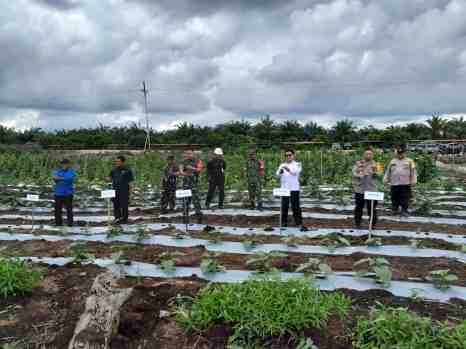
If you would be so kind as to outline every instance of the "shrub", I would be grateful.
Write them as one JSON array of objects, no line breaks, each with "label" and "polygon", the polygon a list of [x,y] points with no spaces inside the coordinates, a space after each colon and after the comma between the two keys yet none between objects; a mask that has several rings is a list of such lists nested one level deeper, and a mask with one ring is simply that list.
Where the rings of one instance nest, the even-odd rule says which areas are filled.
[{"label": "shrub", "polygon": [[214,325],[219,324],[230,326],[233,330],[231,341],[239,341],[249,343],[272,336],[294,335],[307,328],[321,328],[325,326],[330,316],[335,315],[342,317],[346,315],[350,302],[345,296],[337,293],[325,294],[314,288],[307,278],[284,280],[268,276],[261,279],[252,279],[239,284],[210,285],[203,289],[190,306],[183,302],[177,309],[177,320],[189,331],[202,332]]},{"label": "shrub", "polygon": [[37,285],[41,277],[40,273],[34,270],[27,262],[16,259],[0,259],[0,297],[5,298],[12,296],[23,295],[33,290]]}]

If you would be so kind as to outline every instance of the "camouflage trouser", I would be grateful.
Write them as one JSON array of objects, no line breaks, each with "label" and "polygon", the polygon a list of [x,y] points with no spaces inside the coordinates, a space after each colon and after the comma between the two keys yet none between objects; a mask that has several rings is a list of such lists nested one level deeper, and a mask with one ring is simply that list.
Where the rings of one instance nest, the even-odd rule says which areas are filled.
[{"label": "camouflage trouser", "polygon": [[160,207],[161,205],[161,211],[163,211],[167,209],[168,206],[172,211],[175,207],[176,201],[176,184],[175,186],[171,186],[167,185],[168,186],[163,186],[163,189],[161,198],[161,202]]},{"label": "camouflage trouser", "polygon": [[249,200],[252,206],[255,206],[256,202],[259,206],[262,206],[262,184],[260,179],[256,179],[258,180],[249,180],[248,182],[248,186]]},{"label": "camouflage trouser", "polygon": [[186,207],[187,207],[191,206],[190,205],[192,201],[194,208],[196,214],[201,214],[201,206],[199,196],[197,179],[193,177],[184,177],[183,184],[183,189],[186,190],[190,189],[192,192],[192,197],[189,199],[187,199],[187,203]]}]

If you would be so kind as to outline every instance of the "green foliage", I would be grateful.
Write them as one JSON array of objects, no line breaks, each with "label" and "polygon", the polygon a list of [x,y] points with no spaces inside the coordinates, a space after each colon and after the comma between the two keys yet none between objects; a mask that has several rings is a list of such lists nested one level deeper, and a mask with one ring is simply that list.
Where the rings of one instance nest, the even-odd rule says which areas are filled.
[{"label": "green foliage", "polygon": [[375,278],[376,282],[386,287],[390,284],[392,277],[392,273],[390,267],[390,263],[384,258],[379,257],[377,258],[365,258],[358,261],[354,263],[353,268],[356,272],[358,277],[362,277],[369,276],[371,272],[375,274]]},{"label": "green foliage", "polygon": [[332,269],[331,268],[328,264],[324,263],[322,263],[320,259],[316,258],[309,258],[308,261],[298,266],[298,268],[294,271],[299,272],[303,272],[306,274],[312,274],[319,273],[324,277],[332,273]]},{"label": "green foliage", "polygon": [[382,241],[381,238],[377,238],[371,237],[373,238],[368,238],[365,242],[366,245],[372,247],[380,247],[382,245]]},{"label": "green foliage", "polygon": [[329,318],[334,315],[342,318],[346,315],[350,302],[346,297],[338,293],[328,294],[322,293],[311,285],[310,281],[306,279],[292,279],[284,281],[276,278],[265,278],[261,280],[250,280],[239,284],[209,285],[200,292],[191,305],[184,303],[178,306],[176,313],[178,322],[189,331],[196,332],[202,332],[214,325],[220,324],[231,327],[234,332],[231,339],[233,342],[254,343],[259,340],[271,337],[287,335],[293,336],[307,328],[324,328]]},{"label": "green foliage", "polygon": [[78,263],[95,259],[95,256],[87,251],[86,244],[82,243],[73,244],[70,248],[71,257],[73,258],[73,262]]},{"label": "green foliage", "polygon": [[322,244],[327,247],[330,251],[332,251],[339,247],[344,247],[352,245],[350,244],[349,240],[337,233],[332,233],[323,237],[325,238],[322,240]]},{"label": "green foliage", "polygon": [[16,259],[6,259],[0,258],[0,297],[5,298],[11,296],[24,295],[32,291],[38,284],[41,278],[41,274],[30,266],[27,262]]},{"label": "green foliage", "polygon": [[445,324],[434,323],[430,318],[421,317],[402,308],[382,308],[373,310],[368,318],[360,318],[356,327],[353,344],[356,349],[387,349],[391,348],[404,349],[463,349],[466,342],[466,321],[456,327]]},{"label": "green foliage", "polygon": [[166,272],[171,272],[175,271],[176,267],[176,260],[175,262],[176,257],[183,256],[184,254],[180,252],[163,252],[160,256],[160,268]]},{"label": "green foliage", "polygon": [[144,225],[139,225],[136,231],[136,233],[135,238],[137,242],[141,242],[147,239],[150,235],[148,229],[143,226]]},{"label": "green foliage", "polygon": [[287,255],[282,253],[276,252],[271,252],[267,253],[260,253],[252,256],[247,259],[246,264],[247,266],[251,266],[259,272],[271,272],[277,270],[273,265],[274,259],[287,257]]},{"label": "green foliage", "polygon": [[432,271],[429,273],[429,277],[426,278],[433,283],[435,287],[441,290],[447,290],[450,286],[454,282],[458,281],[458,277],[455,275],[449,273],[449,269],[444,269],[446,270],[438,270]]},{"label": "green foliage", "polygon": [[210,256],[211,257],[206,258],[201,261],[200,268],[204,274],[213,273],[221,272],[225,270],[225,267],[220,264],[214,257]]},{"label": "green foliage", "polygon": [[111,238],[119,236],[123,234],[124,232],[123,228],[121,226],[117,225],[118,226],[114,226],[110,227],[107,233],[107,238]]}]

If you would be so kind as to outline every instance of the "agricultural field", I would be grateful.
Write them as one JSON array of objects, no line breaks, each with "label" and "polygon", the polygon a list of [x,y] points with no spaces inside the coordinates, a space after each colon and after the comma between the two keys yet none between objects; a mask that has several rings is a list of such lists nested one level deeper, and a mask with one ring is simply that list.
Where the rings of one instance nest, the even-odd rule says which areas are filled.
[{"label": "agricultural field", "polygon": [[[426,348],[465,349],[466,345],[466,192],[462,178],[438,168],[428,155],[415,157],[419,175],[410,216],[401,218],[389,214],[389,193],[380,182],[379,189],[385,192],[386,202],[379,204],[379,222],[376,229],[370,232],[365,221],[362,229],[354,229],[352,217],[351,168],[362,152],[349,153],[301,151],[298,156],[303,165],[302,203],[304,222],[310,231],[304,232],[295,227],[279,228],[279,200],[271,194],[278,184],[272,174],[282,159],[279,151],[262,151],[259,157],[266,160],[265,209],[260,211],[246,209],[247,193],[242,170],[246,151],[227,156],[227,193],[225,209],[204,210],[204,224],[184,224],[180,201],[175,212],[162,215],[159,210],[159,185],[164,156],[157,153],[129,157],[128,163],[136,175],[136,186],[131,200],[129,225],[110,226],[107,202],[100,198],[100,191],[108,187],[103,180],[111,169],[113,157],[69,155],[79,175],[75,200],[75,227],[54,227],[51,172],[64,154],[16,152],[0,153],[0,348],[215,348],[266,348],[331,349]],[[376,160],[386,165],[392,154],[377,154]],[[39,195],[39,202],[26,201],[27,194]],[[201,186],[205,195],[206,180],[203,176]]]}]

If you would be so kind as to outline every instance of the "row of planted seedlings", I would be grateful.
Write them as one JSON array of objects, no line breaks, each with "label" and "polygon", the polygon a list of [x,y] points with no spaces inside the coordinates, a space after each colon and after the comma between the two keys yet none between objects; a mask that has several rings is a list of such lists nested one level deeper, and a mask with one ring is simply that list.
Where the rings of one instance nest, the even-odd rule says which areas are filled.
[{"label": "row of planted seedlings", "polygon": [[[352,299],[340,292],[320,292],[309,278],[295,278],[284,280],[275,272],[263,273],[252,279],[238,284],[210,284],[203,288],[194,298],[178,297],[173,300],[170,310],[170,316],[190,334],[195,335],[206,333],[213,327],[224,326],[229,328],[228,348],[266,348],[273,344],[282,343],[284,348],[315,349],[325,339],[326,345],[332,342],[346,348],[431,348],[462,349],[466,340],[466,320],[461,319],[439,322],[401,308],[392,308],[373,302],[377,305],[369,312],[358,309],[358,304],[352,304]],[[0,259],[0,295],[4,298],[15,296],[27,297],[38,286],[43,275],[27,262],[13,259]],[[319,269],[323,273],[328,271],[328,267],[316,261],[311,261],[301,267],[302,271]],[[92,258],[77,245],[74,249],[76,253],[76,262]],[[222,267],[206,260],[203,267],[210,272],[218,272]],[[164,255],[164,263],[166,269],[174,268],[170,256]],[[260,261],[267,270],[271,264],[264,257]],[[413,294],[412,302],[422,302],[421,298]],[[121,255],[114,257],[117,264]]]},{"label": "row of planted seedlings", "polygon": [[[388,287],[392,278],[392,272],[389,260],[383,257],[383,247],[380,251],[376,251],[382,247],[382,240],[378,238],[370,238],[365,241],[365,245],[374,249],[372,256],[361,258],[353,263],[352,269],[357,277],[370,277],[380,286]],[[244,263],[239,262],[239,266],[266,272],[273,270],[277,264],[273,262],[288,256],[282,252],[273,252],[254,253],[264,243],[262,236],[251,234],[240,240],[246,254],[237,251],[232,254],[240,256],[242,261],[246,256]],[[224,244],[224,238],[220,232],[214,229],[207,229],[208,240],[195,240],[204,244],[208,252],[200,262],[200,267],[203,273],[211,273],[224,270],[217,258],[222,254],[231,254],[228,248],[223,249],[217,245]],[[304,257],[307,253],[298,253],[300,263],[294,266],[288,262],[284,267],[288,271],[311,273],[319,273],[319,278],[324,278],[333,272],[330,265],[322,262],[318,257],[303,261]],[[432,282],[438,289],[447,290],[451,284],[457,284],[459,280],[457,276],[448,269],[438,269],[430,271],[427,276],[420,275],[423,279]],[[319,240],[319,244],[326,247],[332,256],[339,257],[338,248],[351,246],[350,240],[337,233],[322,236]],[[176,261],[183,253],[178,251],[176,253],[164,252],[149,262],[158,261],[162,270],[168,273],[175,271]],[[285,251],[293,253],[304,241],[302,237],[289,235],[280,238]],[[122,240],[126,242],[132,242],[143,244],[152,236],[146,228],[141,225],[132,236],[132,240]],[[117,242],[119,236],[124,235],[123,227],[117,226],[109,228],[107,235],[108,242]],[[87,255],[89,260],[93,255],[82,252],[86,245],[78,244],[71,249],[71,257],[77,255],[79,261]],[[138,258],[135,246],[129,245],[129,249],[124,250],[115,245],[116,250],[122,255],[131,250],[133,258]],[[412,238],[410,247],[415,255],[415,250],[421,248],[425,242]],[[189,239],[191,237],[180,231],[175,231],[172,235],[172,239],[177,240]],[[466,245],[458,247],[461,253],[466,255]],[[465,266],[461,263],[457,263],[456,269],[462,270]],[[176,243],[166,247],[176,247]],[[215,254],[215,250],[221,252]]]}]

